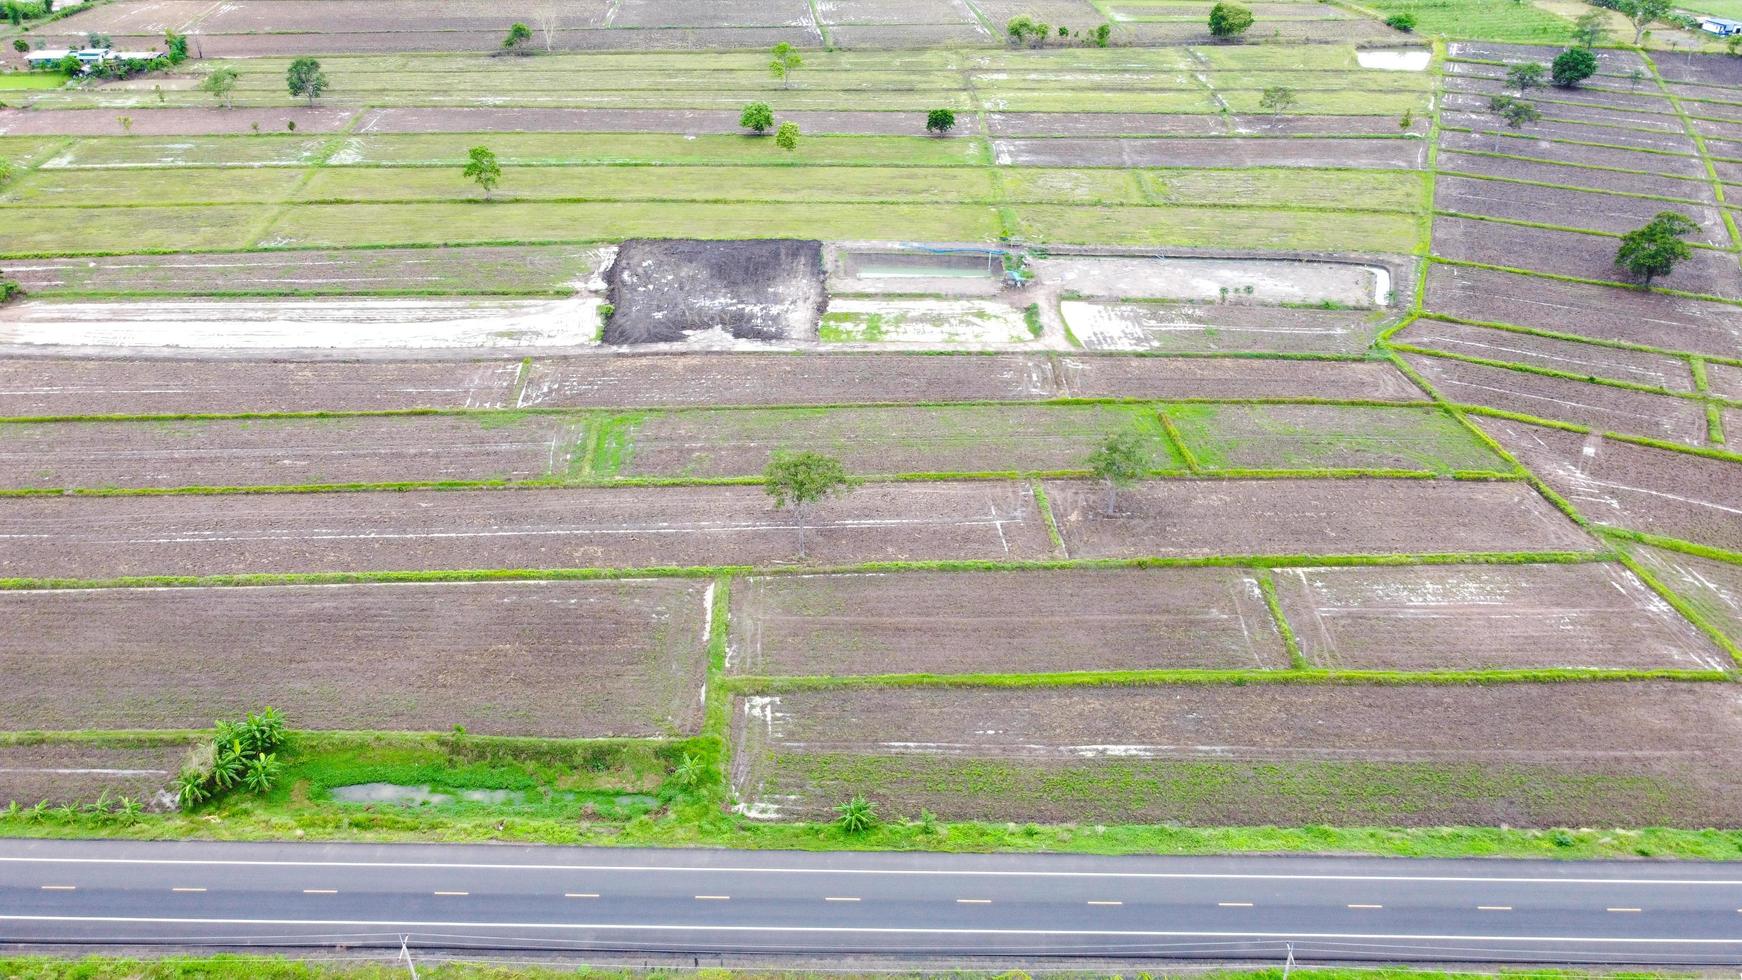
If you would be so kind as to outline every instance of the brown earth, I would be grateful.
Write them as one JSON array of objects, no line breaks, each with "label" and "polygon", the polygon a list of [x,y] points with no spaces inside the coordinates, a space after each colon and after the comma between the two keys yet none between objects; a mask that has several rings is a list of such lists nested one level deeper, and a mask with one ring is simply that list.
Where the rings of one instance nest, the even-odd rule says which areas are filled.
[{"label": "brown earth", "polygon": [[[167,792],[189,749],[189,745],[109,746],[76,741],[0,746],[0,808],[14,803],[27,808],[45,800],[54,805],[95,801],[106,792],[112,804],[123,796],[156,811],[172,808]],[[205,718],[198,723],[207,726],[211,719]]]},{"label": "brown earth", "polygon": [[10,727],[54,730],[197,728],[271,703],[298,729],[447,731],[460,724],[473,734],[555,737],[656,736],[696,731],[701,719],[710,583],[709,579],[409,584],[209,589],[0,591],[0,665],[9,681],[0,692],[0,714]]},{"label": "brown earth", "polygon": [[[130,110],[132,122],[129,134],[137,136],[247,134],[256,124],[262,132],[285,132],[288,122],[295,121],[297,133],[328,133],[342,130],[354,114],[353,110],[305,106],[280,108],[250,107],[234,109],[208,108],[144,108]],[[0,110],[0,135],[113,135],[116,129],[115,113],[107,109],[50,109],[25,112]]]},{"label": "brown earth", "polygon": [[987,45],[992,37],[977,23],[946,23],[942,24],[875,25],[829,25],[829,35],[832,42],[845,49],[887,49],[912,48],[930,45]]},{"label": "brown earth", "polygon": [[[1140,406],[993,406],[803,409],[791,411],[699,410],[650,415],[632,425],[619,476],[739,477],[760,475],[774,451],[822,451],[840,459],[849,472],[863,476],[878,474],[1028,472],[1085,469],[1088,455],[1111,435],[1133,428],[1141,417],[1154,424],[1152,411]],[[1150,439],[1156,469],[1183,468],[1157,434]]]},{"label": "brown earth", "polygon": [[806,0],[710,0],[706,3],[671,4],[665,0],[615,0],[610,6],[607,22],[613,26],[635,28],[664,27],[782,27],[814,25]]},{"label": "brown earth", "polygon": [[1707,362],[1706,369],[1709,389],[1712,394],[1736,400],[1742,401],[1742,366]]},{"label": "brown earth", "polygon": [[[506,24],[517,20],[534,25],[541,8],[536,3],[519,0],[501,4],[490,0],[451,0],[435,8],[416,0],[234,0],[217,6],[198,20],[198,31],[203,34],[280,33],[435,32],[461,31],[503,33]],[[609,0],[566,0],[560,9],[562,27],[593,28],[604,26],[610,5]]]},{"label": "brown earth", "polygon": [[[1619,238],[1488,221],[1441,216],[1434,221],[1433,240],[1435,254],[1450,259],[1519,268],[1559,275],[1618,282],[1625,281],[1626,272],[1614,264]],[[1698,248],[1670,274],[1654,280],[1654,285],[1733,299],[1742,297],[1742,269],[1734,253]]]},{"label": "brown earth", "polygon": [[1237,305],[1230,303],[1081,303],[1073,301],[1060,312],[1067,325],[1078,317],[1073,311],[1096,311],[1096,317],[1115,317],[1129,325],[1127,331],[1110,336],[1113,331],[1089,332],[1079,323],[1074,330],[1086,349],[1105,351],[1134,350],[1199,353],[1279,352],[1360,355],[1372,347],[1375,335],[1393,319],[1386,311]]},{"label": "brown earth", "polygon": [[1706,440],[1706,419],[1703,405],[1697,401],[1428,356],[1405,354],[1404,359],[1432,383],[1448,400],[1591,427],[1699,445]]},{"label": "brown earth", "polygon": [[[355,130],[360,133],[535,132],[620,132],[675,133],[700,135],[738,132],[739,112],[727,110],[500,108],[384,108],[367,110]],[[924,135],[922,114],[877,111],[796,111],[781,112],[781,119],[795,121],[807,134]],[[953,136],[970,135],[971,130],[960,126]]]},{"label": "brown earth", "polygon": [[279,361],[151,359],[47,358],[0,358],[0,417],[76,415],[414,409],[419,408],[501,408],[512,402],[519,361]]},{"label": "brown earth", "polygon": [[1736,306],[1609,286],[1565,282],[1498,271],[1434,264],[1428,274],[1426,305],[1430,311],[1472,320],[1507,323],[1582,336],[1734,358],[1742,347],[1742,321]]},{"label": "brown earth", "polygon": [[599,249],[570,246],[428,248],[107,256],[75,259],[36,259],[7,262],[5,272],[32,293],[72,290],[198,294],[281,291],[300,295],[372,293],[418,288],[474,295],[506,290],[564,290],[587,278],[601,261]]},{"label": "brown earth", "polygon": [[1561,340],[1502,330],[1422,319],[1392,336],[1395,342],[1444,352],[1539,367],[1584,376],[1593,376],[1683,391],[1693,391],[1693,377],[1687,361],[1666,355]]},{"label": "brown earth", "polygon": [[1167,358],[1076,355],[1059,359],[1064,391],[1071,397],[1112,397],[1158,399],[1181,398],[1316,398],[1408,402],[1427,397],[1389,363],[1370,362],[1269,360],[1249,358]]},{"label": "brown earth", "polygon": [[816,11],[824,25],[850,24],[873,25],[975,23],[974,13],[963,0],[824,0],[816,6]]},{"label": "brown earth", "polygon": [[1742,645],[1742,564],[1730,563],[1644,545],[1628,545],[1628,551],[1657,581],[1694,607],[1705,619],[1737,645]]},{"label": "brown earth", "polygon": [[[1446,149],[1521,156],[1553,163],[1579,164],[1615,168],[1646,173],[1700,178],[1704,176],[1704,167],[1698,157],[1661,154],[1628,149],[1599,147],[1537,139],[1527,129],[1522,135],[1510,133],[1500,136],[1452,131],[1442,132],[1441,145]],[[1485,111],[1486,103],[1455,103],[1448,98],[1448,108],[1470,111]]]},{"label": "brown earth", "polygon": [[[35,497],[0,499],[0,523],[12,537],[0,560],[0,577],[100,579],[119,576],[469,569],[633,568],[730,564],[765,565],[799,562],[798,526],[790,512],[777,512],[759,486],[707,486],[603,489],[482,490],[124,497]],[[870,484],[809,510],[809,560],[823,564],[874,561],[1037,559],[1052,551],[1029,487],[1005,482]]]},{"label": "brown earth", "polygon": [[1546,668],[1719,670],[1734,666],[1727,654],[1619,563],[1589,563],[1557,565],[1445,566],[1405,568],[1282,568],[1275,572],[1279,600],[1307,659],[1320,668],[1367,670],[1470,670]]},{"label": "brown earth", "polygon": [[[1670,115],[1675,115],[1675,110],[1668,98],[1647,82],[1635,91],[1631,91],[1581,86],[1574,89],[1550,89],[1537,96],[1536,100],[1543,108],[1554,109],[1564,104],[1589,104]],[[1473,93],[1485,98],[1492,95],[1509,94],[1515,95],[1516,91],[1503,80],[1459,74],[1448,76],[1445,80],[1446,92],[1451,93]]]},{"label": "brown earth", "polygon": [[741,674],[842,676],[905,673],[959,674],[1164,669],[1283,669],[1289,658],[1252,573],[1243,569],[1169,569],[1080,569],[1051,571],[795,576],[738,579],[734,584],[728,670]]},{"label": "brown earth", "polygon": [[[1671,116],[1671,122],[1678,127],[1647,132],[1580,122],[1555,120],[1548,112],[1542,120],[1531,124],[1528,131],[1532,136],[1577,141],[1604,143],[1643,149],[1654,149],[1675,152],[1691,152],[1692,144],[1685,132],[1679,128],[1679,120]],[[1463,112],[1447,112],[1442,117],[1442,125],[1470,130],[1482,134],[1511,133],[1511,129],[1494,115]],[[1615,177],[1632,175],[1610,174]],[[1490,136],[1490,148],[1494,145]]]},{"label": "brown earth", "polygon": [[339,484],[539,479],[567,475],[585,438],[585,419],[550,416],[519,418],[432,416],[364,417],[331,419],[286,419],[25,423],[0,426],[0,488],[60,488],[278,486]]},{"label": "brown earth", "polygon": [[[505,27],[484,31],[402,31],[285,33],[191,34],[189,43],[202,58],[246,58],[336,54],[471,52],[494,52],[499,50]],[[557,33],[555,51],[763,50],[783,40],[801,47],[816,47],[820,42],[814,29],[761,27],[681,28],[569,28]],[[162,33],[135,35],[115,34],[112,38],[118,48],[161,47]],[[51,45],[82,40],[84,34],[35,34]],[[60,23],[68,28],[78,27],[76,19]],[[923,30],[914,32],[923,41]],[[535,41],[542,48],[542,38]]]},{"label": "brown earth", "polygon": [[1693,119],[1692,123],[1695,129],[1705,135],[1732,140],[1742,140],[1742,124],[1698,119]]},{"label": "brown earth", "polygon": [[1210,138],[1104,139],[994,139],[994,157],[999,164],[1023,166],[1158,167],[1202,166],[1229,167],[1337,167],[1413,169],[1421,166],[1425,147],[1419,141],[1395,139],[1318,139],[1308,137],[1280,139]]},{"label": "brown earth", "polygon": [[821,241],[784,239],[725,241],[675,239],[631,239],[623,242],[605,274],[609,300],[615,311],[605,326],[601,340],[609,346],[681,341],[691,334],[721,331],[738,340],[782,341],[814,338],[827,300]]},{"label": "brown earth", "polygon": [[1703,54],[1698,56],[1668,57],[1658,59],[1658,71],[1666,79],[1673,81],[1684,81],[1736,87],[1742,87],[1742,64],[1736,58],[1723,55]]},{"label": "brown earth", "polygon": [[878,688],[799,692],[737,701],[733,785],[757,816],[827,816],[838,801],[860,793],[877,802],[886,816],[915,815],[923,808],[945,819],[1095,823],[1179,822],[1204,825],[1607,826],[1742,826],[1742,788],[1729,769],[1742,745],[1742,695],[1731,684],[1610,682],[1606,683],[1387,686],[1267,684],[999,690]]},{"label": "brown earth", "polygon": [[1561,226],[1624,234],[1650,221],[1657,214],[1669,209],[1698,223],[1699,229],[1688,240],[1728,246],[1728,231],[1715,208],[1625,196],[1442,175],[1435,183],[1435,208],[1441,211],[1547,223]]},{"label": "brown earth", "polygon": [[[1615,127],[1655,129],[1670,132],[1673,125],[1679,123],[1679,117],[1657,112],[1583,104],[1559,102],[1538,104],[1545,119],[1559,123],[1574,122]],[[1451,93],[1444,96],[1444,107],[1452,113],[1489,113],[1489,96]],[[1528,126],[1514,135],[1520,138],[1513,142],[1537,141],[1536,130]],[[1581,148],[1567,143],[1563,148],[1571,154]],[[1584,146],[1585,150],[1601,152],[1601,148]],[[1624,154],[1639,155],[1636,151],[1620,150]]]},{"label": "brown earth", "polygon": [[[1509,63],[1526,60],[1541,61],[1547,65],[1564,49],[1556,46],[1512,44],[1497,42],[1459,40],[1451,43],[1448,48],[1448,58]],[[1598,61],[1600,76],[1605,74],[1621,76],[1634,69],[1644,69],[1644,63],[1636,52],[1626,50],[1597,48],[1592,50]]]},{"label": "brown earth", "polygon": [[1712,199],[1711,184],[1704,178],[1685,178],[1606,171],[1591,168],[1487,156],[1443,150],[1437,159],[1441,174],[1458,173],[1551,183],[1598,190],[1617,190],[1657,195],[1695,201],[1708,201]]},{"label": "brown earth", "polygon": [[1595,550],[1597,543],[1524,483],[1389,479],[1313,480],[1151,480],[1117,494],[1114,514],[1107,515],[1104,487],[1086,482],[1047,481],[1046,489],[1070,558],[1121,558],[1143,556],[1406,554]]},{"label": "brown earth", "polygon": [[1589,435],[1495,419],[1474,420],[1590,521],[1742,552],[1742,463],[1647,447]]},{"label": "brown earth", "polygon": [[986,115],[988,130],[993,137],[1065,136],[1086,137],[1107,136],[1212,136],[1246,134],[1267,136],[1356,135],[1391,136],[1400,132],[1395,118],[1368,116],[1288,116],[1284,117],[1231,115],[1136,113],[993,112]]}]

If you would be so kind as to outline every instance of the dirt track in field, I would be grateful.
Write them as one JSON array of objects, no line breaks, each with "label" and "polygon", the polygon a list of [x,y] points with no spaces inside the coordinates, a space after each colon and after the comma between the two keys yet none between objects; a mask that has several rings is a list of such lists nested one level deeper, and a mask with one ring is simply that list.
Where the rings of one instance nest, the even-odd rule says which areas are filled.
[{"label": "dirt track in field", "polygon": [[556,737],[650,736],[693,731],[700,723],[710,583],[709,579],[619,581],[407,584],[301,587],[0,592],[0,670],[9,680],[0,691],[0,713],[9,729],[196,729],[271,703],[298,729],[447,731],[457,724],[476,734]]},{"label": "dirt track in field", "polygon": [[782,576],[740,579],[734,584],[728,669],[741,674],[846,676],[891,673],[1000,673],[1164,669],[1282,669],[1289,659],[1252,573],[1241,569],[1151,569],[1086,569],[1061,571]]},{"label": "dirt track in field", "polygon": [[1216,825],[1282,824],[1734,827],[1742,824],[1742,793],[1728,766],[1742,748],[1742,698],[1732,685],[1656,683],[1423,685],[1177,685],[1124,689],[871,689],[799,692],[738,700],[733,780],[750,813],[760,816],[823,815],[839,800],[858,793],[878,801],[885,815],[911,815],[923,808],[947,818],[1123,823],[1176,821]]},{"label": "dirt track in field", "polygon": [[1282,568],[1275,572],[1279,600],[1309,662],[1328,669],[1424,670],[1468,670],[1536,668],[1721,670],[1733,666],[1727,654],[1618,563],[1589,563],[1558,565],[1455,566],[1404,568]]},{"label": "dirt track in field", "polygon": [[[673,566],[798,563],[798,529],[790,512],[776,512],[760,487],[707,486],[650,488],[420,491],[232,496],[0,498],[0,527],[5,528],[0,577],[93,578],[269,572],[297,573],[459,569],[635,568]],[[1045,558],[1052,549],[1028,486],[999,482],[864,485],[846,497],[811,508],[808,559],[815,563],[960,559],[1004,560]]]},{"label": "dirt track in field", "polygon": [[1432,554],[1437,553],[1596,550],[1597,543],[1524,483],[1373,479],[1365,480],[1153,480],[1118,494],[1115,514],[1107,516],[1104,488],[1085,482],[1049,481],[1045,486],[1071,558],[1118,558],[1150,555],[1173,556],[1321,554]]}]

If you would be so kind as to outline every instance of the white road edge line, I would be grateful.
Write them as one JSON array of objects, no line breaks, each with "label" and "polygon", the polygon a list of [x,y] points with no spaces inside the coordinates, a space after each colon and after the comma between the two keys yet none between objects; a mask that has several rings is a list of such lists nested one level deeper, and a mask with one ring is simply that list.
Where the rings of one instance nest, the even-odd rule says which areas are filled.
[{"label": "white road edge line", "polygon": [[1514,907],[1510,906],[1486,905],[1480,905],[1475,908],[1480,911],[1512,911]]},{"label": "white road edge line", "polygon": [[326,927],[522,929],[527,930],[586,930],[663,932],[784,933],[823,933],[1056,936],[1084,936],[1176,938],[1186,937],[1485,942],[1580,943],[1619,945],[1690,945],[1742,947],[1742,938],[1482,935],[1462,934],[1336,933],[1162,930],[1094,930],[912,927],[726,925],[701,926],[685,924],[499,922],[440,920],[355,920],[21,915],[0,913],[0,922],[71,922],[128,924]]},{"label": "white road edge line", "polygon": [[1124,901],[1113,900],[1090,900],[1085,903],[1091,906],[1122,906]]},{"label": "white road edge line", "polygon": [[208,889],[204,887],[178,887],[171,887],[171,892],[182,893],[204,893]]},{"label": "white road edge line", "polygon": [[305,894],[315,894],[324,895],[337,894],[337,889],[304,889],[301,891]]},{"label": "white road edge line", "polygon": [[1383,905],[1377,904],[1355,903],[1349,903],[1346,907],[1350,909],[1363,910],[1382,909]]},{"label": "white road edge line", "polygon": [[859,902],[862,900],[858,897],[825,897],[824,902]]},{"label": "white road edge line", "polygon": [[694,900],[705,901],[725,901],[730,899],[730,896],[722,895],[696,895]]},{"label": "white road edge line", "polygon": [[959,898],[954,901],[959,904],[991,904],[991,899],[969,898]]},{"label": "white road edge line", "polygon": [[470,892],[462,891],[436,891],[432,893],[436,896],[468,896]]},{"label": "white road edge line", "polygon": [[103,864],[181,866],[294,867],[404,869],[500,870],[507,871],[709,873],[1001,877],[1185,880],[1342,881],[1533,884],[1561,884],[1742,887],[1742,879],[1661,879],[1327,874],[1053,871],[847,868],[817,868],[725,866],[587,865],[443,862],[300,861],[209,859],[160,859],[0,856],[0,863]]},{"label": "white road edge line", "polygon": [[1250,902],[1218,902],[1218,907],[1252,907],[1254,903]]},{"label": "white road edge line", "polygon": [[65,885],[50,884],[40,886],[41,890],[58,891],[71,891],[76,890],[76,886],[70,885]]},{"label": "white road edge line", "polygon": [[581,898],[592,899],[600,897],[598,893],[564,893],[564,898]]}]

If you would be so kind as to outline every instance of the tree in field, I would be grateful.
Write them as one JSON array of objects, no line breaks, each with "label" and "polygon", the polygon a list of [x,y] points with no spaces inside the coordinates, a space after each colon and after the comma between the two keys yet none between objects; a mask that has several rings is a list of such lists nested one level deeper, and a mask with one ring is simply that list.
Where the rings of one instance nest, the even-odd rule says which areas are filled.
[{"label": "tree in field", "polygon": [[524,45],[533,39],[533,34],[529,26],[521,22],[514,22],[509,28],[501,46],[503,51],[521,51]]},{"label": "tree in field", "polygon": [[783,89],[788,87],[793,73],[803,65],[803,60],[799,53],[788,42],[780,42],[772,48],[769,69],[772,76],[781,81]]},{"label": "tree in field", "polygon": [[741,113],[739,121],[740,126],[760,134],[774,126],[774,116],[770,105],[765,102],[753,102],[745,106]]},{"label": "tree in field", "polygon": [[1606,17],[1601,10],[1592,10],[1579,16],[1574,22],[1573,35],[1575,41],[1579,46],[1590,49],[1606,40],[1609,34]]},{"label": "tree in field", "polygon": [[1523,94],[1533,87],[1539,87],[1542,83],[1545,68],[1542,64],[1533,62],[1510,65],[1507,70],[1507,85]]},{"label": "tree in field", "polygon": [[1266,87],[1262,92],[1259,102],[1260,108],[1270,112],[1277,117],[1298,104],[1298,98],[1294,90],[1285,86]]},{"label": "tree in field", "polygon": [[1208,24],[1210,32],[1213,36],[1222,39],[1234,39],[1240,37],[1253,23],[1254,18],[1250,8],[1225,0],[1221,0],[1213,6],[1209,15]]},{"label": "tree in field", "polygon": [[1111,27],[1109,23],[1103,23],[1092,30],[1089,35],[1090,41],[1094,46],[1104,48],[1108,46],[1110,37]]},{"label": "tree in field", "polygon": [[1565,88],[1571,88],[1595,74],[1598,66],[1596,57],[1590,50],[1582,47],[1568,49],[1557,55],[1551,66],[1550,75],[1554,86]]},{"label": "tree in field", "polygon": [[777,130],[775,138],[776,145],[784,150],[791,151],[795,150],[798,144],[800,129],[795,122],[788,121],[782,123]]},{"label": "tree in field", "polygon": [[1698,224],[1678,212],[1665,211],[1659,213],[1645,225],[1624,235],[1616,257],[1616,264],[1648,286],[1655,277],[1669,274],[1677,263],[1691,256],[1691,248],[1682,238],[1698,230]]},{"label": "tree in field", "polygon": [[773,499],[776,510],[792,507],[799,532],[799,552],[801,557],[806,556],[806,507],[851,490],[852,483],[840,460],[823,454],[807,451],[797,452],[777,451],[771,458],[763,474],[765,492]]},{"label": "tree in field", "polygon": [[316,59],[309,57],[299,57],[292,62],[287,71],[287,86],[291,96],[305,96],[312,107],[315,100],[326,88],[328,83],[319,63]]},{"label": "tree in field", "polygon": [[1027,15],[1019,15],[1007,21],[1006,32],[1008,40],[1015,45],[1039,46],[1043,44],[1051,33],[1051,27],[1044,22],[1040,22]]},{"label": "tree in field", "polygon": [[1085,461],[1093,476],[1106,484],[1106,512],[1110,515],[1115,512],[1117,491],[1141,480],[1151,468],[1150,451],[1146,440],[1140,432],[1129,430],[1110,435]]},{"label": "tree in field", "polygon": [[955,112],[947,108],[939,108],[928,111],[926,122],[926,131],[938,136],[946,135],[956,124]]},{"label": "tree in field", "polygon": [[489,200],[493,189],[501,180],[501,169],[496,155],[485,146],[477,146],[470,149],[468,162],[463,171],[463,176],[476,183],[483,189],[485,199]]},{"label": "tree in field", "polygon": [[[1510,128],[1520,130],[1525,124],[1538,121],[1541,117],[1540,111],[1530,102],[1508,96],[1492,96],[1489,102],[1488,109]],[[1500,135],[1497,131],[1494,135],[1495,150],[1499,151]]]},{"label": "tree in field", "polygon": [[233,93],[237,85],[239,74],[235,68],[228,66],[219,66],[211,71],[201,82],[199,88],[221,102],[225,108],[232,108]]},{"label": "tree in field", "polygon": [[1617,8],[1629,19],[1635,29],[1634,46],[1639,46],[1647,29],[1655,22],[1661,19],[1671,12],[1672,4],[1667,0],[1624,0]]}]

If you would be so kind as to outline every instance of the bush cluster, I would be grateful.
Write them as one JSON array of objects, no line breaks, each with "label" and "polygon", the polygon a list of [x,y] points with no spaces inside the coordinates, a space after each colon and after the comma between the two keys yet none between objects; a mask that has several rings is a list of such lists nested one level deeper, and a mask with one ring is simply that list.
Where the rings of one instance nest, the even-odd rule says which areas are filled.
[{"label": "bush cluster", "polygon": [[270,790],[283,770],[275,754],[286,742],[288,735],[282,715],[269,706],[258,714],[249,714],[240,722],[218,721],[214,740],[196,747],[190,754],[177,779],[177,801],[184,810],[191,810],[239,786],[259,795]]}]

